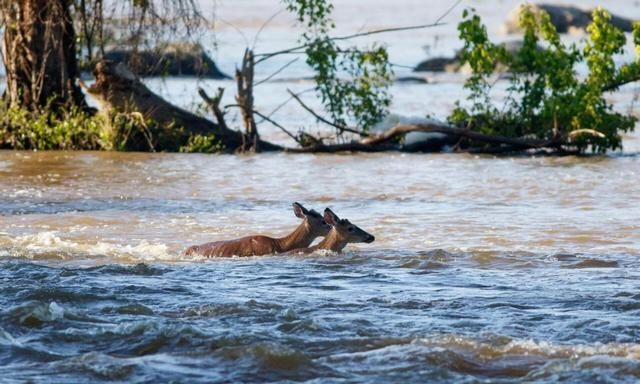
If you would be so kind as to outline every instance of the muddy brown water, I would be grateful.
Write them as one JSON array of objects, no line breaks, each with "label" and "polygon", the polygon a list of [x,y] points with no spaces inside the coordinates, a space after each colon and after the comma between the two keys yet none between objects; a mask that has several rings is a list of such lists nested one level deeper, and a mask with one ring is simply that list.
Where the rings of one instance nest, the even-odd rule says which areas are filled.
[{"label": "muddy brown water", "polygon": [[[162,382],[466,382],[637,382],[640,378],[640,134],[625,135],[623,151],[595,157],[492,157],[440,154],[285,155],[238,156],[78,152],[0,152],[0,381],[9,383]],[[210,260],[180,256],[187,245],[257,233],[283,235],[298,223],[290,207],[294,200],[319,210],[327,206],[376,236],[375,243],[349,246],[343,254]],[[335,3],[340,35],[373,28],[430,23],[451,4],[410,0],[394,2],[346,0]],[[219,51],[212,54],[223,70],[231,74],[246,45],[279,4],[278,0],[243,0],[241,8],[235,2],[217,2]],[[394,84],[392,112],[402,115],[446,117],[456,99],[464,99],[464,74],[424,74],[429,84]],[[394,63],[411,66],[432,54],[450,55],[460,45],[455,27],[462,10],[456,9],[439,28],[382,36]],[[146,79],[149,86],[173,102],[190,109],[199,100],[193,89],[226,87],[226,103],[233,103],[233,82],[207,82],[185,79]],[[283,12],[266,27],[257,41],[257,52],[273,52],[296,43],[297,31]],[[279,80],[256,88],[257,109],[271,113],[288,97],[286,88],[299,92],[313,87],[307,80]],[[500,24],[517,1],[463,2],[462,6],[474,6],[489,25],[489,33],[502,42],[515,37],[500,35]],[[271,116],[294,131],[304,125],[314,132],[322,127],[291,102]],[[608,96],[618,111],[637,112],[635,84]],[[257,68],[256,78],[264,79],[291,59],[284,56]],[[285,133],[261,123],[263,138],[291,146]],[[625,0],[607,1],[613,11],[631,17],[639,7]],[[283,77],[309,77],[309,72],[301,59]],[[306,92],[304,101],[321,110],[312,93]],[[498,82],[495,95],[499,101],[507,86]],[[395,66],[396,75],[413,75],[408,68]],[[236,126],[239,120],[230,113],[230,124]],[[581,36],[569,35],[563,38],[573,42]]]},{"label": "muddy brown water", "polygon": [[[343,156],[269,154],[253,156],[39,152],[0,152],[0,373],[7,382],[166,381],[325,381],[402,382],[424,380],[447,381],[588,381],[610,379],[632,381],[640,377],[639,317],[640,313],[639,156],[628,155],[586,158],[497,158],[447,154],[419,155],[388,154]],[[284,234],[298,223],[289,205],[296,200],[319,210],[327,206],[377,236],[374,243],[348,247],[343,255],[317,254],[306,257],[273,256],[209,261],[181,256],[181,251],[190,244],[253,233]]]}]

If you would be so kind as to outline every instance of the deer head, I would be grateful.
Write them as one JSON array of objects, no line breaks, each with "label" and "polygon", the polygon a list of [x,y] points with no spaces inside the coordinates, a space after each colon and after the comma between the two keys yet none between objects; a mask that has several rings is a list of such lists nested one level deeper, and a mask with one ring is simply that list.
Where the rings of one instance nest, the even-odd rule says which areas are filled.
[{"label": "deer head", "polygon": [[332,227],[325,221],[324,217],[314,210],[308,210],[298,202],[294,202],[293,205],[294,214],[299,218],[304,219],[303,223],[307,228],[310,234],[316,237],[326,236],[328,234]]},{"label": "deer head", "polygon": [[328,224],[332,226],[338,240],[342,242],[346,245],[348,243],[370,243],[374,241],[375,237],[352,223],[346,219],[340,219],[330,208],[326,208],[324,212],[324,219]]}]

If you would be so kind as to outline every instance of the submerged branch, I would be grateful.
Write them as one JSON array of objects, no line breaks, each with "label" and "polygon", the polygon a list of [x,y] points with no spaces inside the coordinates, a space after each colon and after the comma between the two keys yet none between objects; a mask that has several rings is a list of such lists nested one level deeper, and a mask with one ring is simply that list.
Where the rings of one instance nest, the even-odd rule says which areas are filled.
[{"label": "submerged branch", "polygon": [[346,143],[331,144],[317,143],[313,145],[297,149],[285,149],[289,152],[304,153],[371,152],[394,151],[405,151],[409,149],[394,140],[412,132],[424,132],[441,133],[453,137],[465,138],[475,141],[495,145],[495,147],[483,147],[464,149],[457,149],[457,151],[466,152],[494,154],[533,149],[552,149],[563,152],[562,146],[567,143],[556,140],[542,140],[515,138],[484,134],[464,128],[457,128],[444,123],[433,122],[421,124],[405,124],[397,125],[379,134],[370,136],[357,141]]},{"label": "submerged branch", "polygon": [[292,153],[327,153],[350,152],[373,152],[396,151],[400,150],[400,148],[397,144],[391,143],[382,143],[378,145],[371,145],[356,141],[346,143],[330,144],[318,143],[308,146],[300,148],[286,148],[285,151]]},{"label": "submerged branch", "polygon": [[474,140],[491,144],[504,145],[508,145],[518,149],[530,149],[550,147],[556,147],[562,144],[556,141],[540,140],[532,140],[494,135],[487,135],[468,129],[455,127],[444,124],[427,123],[429,124],[403,124],[395,126],[382,133],[372,137],[363,139],[362,143],[370,145],[375,145],[386,142],[411,132],[426,132],[441,133],[450,135],[463,137]]}]

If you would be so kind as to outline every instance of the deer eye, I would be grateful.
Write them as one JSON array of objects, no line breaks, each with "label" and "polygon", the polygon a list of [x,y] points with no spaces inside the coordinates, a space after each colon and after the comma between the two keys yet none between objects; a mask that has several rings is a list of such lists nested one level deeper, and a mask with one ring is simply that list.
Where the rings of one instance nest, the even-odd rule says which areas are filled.
[{"label": "deer eye", "polygon": [[349,227],[348,230],[349,232],[353,232],[354,230],[354,228],[353,227]]}]

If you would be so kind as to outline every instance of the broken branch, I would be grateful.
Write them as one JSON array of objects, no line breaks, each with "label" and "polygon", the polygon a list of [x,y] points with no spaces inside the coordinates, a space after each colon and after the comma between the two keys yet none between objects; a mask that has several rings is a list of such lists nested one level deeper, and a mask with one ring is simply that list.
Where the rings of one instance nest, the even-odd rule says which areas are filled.
[{"label": "broken branch", "polygon": [[199,87],[197,92],[213,112],[219,125],[225,129],[228,129],[224,118],[224,114],[220,107],[220,103],[224,92],[224,88],[219,88],[214,98],[209,97],[205,90]]}]

